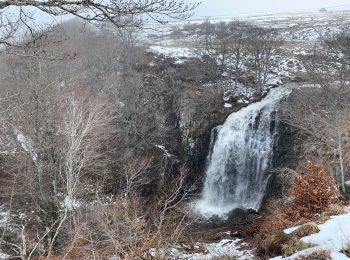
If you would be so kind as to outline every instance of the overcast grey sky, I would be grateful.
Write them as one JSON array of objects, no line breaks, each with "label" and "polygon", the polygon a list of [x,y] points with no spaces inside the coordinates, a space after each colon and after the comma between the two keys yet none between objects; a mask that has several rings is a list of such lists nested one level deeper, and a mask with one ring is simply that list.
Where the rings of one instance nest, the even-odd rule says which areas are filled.
[{"label": "overcast grey sky", "polygon": [[[330,10],[350,10],[350,0],[184,0],[187,2],[203,2],[195,11],[194,17],[216,16],[235,15],[247,15],[259,13],[277,13],[292,12],[313,11],[317,11],[321,8],[326,8]],[[35,15],[36,21],[45,23],[53,21],[53,17],[43,13],[35,9],[36,10]],[[57,22],[64,21],[71,18],[73,16],[59,16],[54,18]],[[7,11],[17,17],[18,10],[13,8]]]},{"label": "overcast grey sky", "polygon": [[195,15],[197,17],[207,16],[230,15],[240,15],[256,13],[261,13],[259,12],[268,13],[290,12],[311,11],[316,11],[324,7],[333,10],[346,9],[350,9],[350,0],[201,0],[202,3],[200,7],[196,10]]}]

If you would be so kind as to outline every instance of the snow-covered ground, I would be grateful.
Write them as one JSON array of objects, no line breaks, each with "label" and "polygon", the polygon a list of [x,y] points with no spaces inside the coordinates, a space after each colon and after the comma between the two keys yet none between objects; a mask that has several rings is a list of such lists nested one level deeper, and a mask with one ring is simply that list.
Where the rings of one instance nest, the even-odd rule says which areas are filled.
[{"label": "snow-covered ground", "polygon": [[159,55],[162,55],[169,58],[173,58],[176,60],[175,63],[180,64],[189,59],[197,56],[194,49],[186,48],[175,47],[157,46],[150,46],[149,51]]},{"label": "snow-covered ground", "polygon": [[33,161],[36,162],[38,158],[38,156],[36,152],[34,150],[32,143],[32,141],[22,133],[18,130],[16,128],[15,131],[14,131],[17,138],[17,139],[21,145],[24,150],[24,151],[29,152],[31,156]]},{"label": "snow-covered ground", "polygon": [[[323,224],[318,225],[320,232],[300,239],[304,242],[309,243],[315,245],[315,246],[301,251],[296,253],[289,257],[285,257],[285,258],[281,256],[273,258],[273,260],[288,259],[297,259],[301,256],[305,256],[313,253],[314,252],[326,250],[330,252],[333,260],[341,260],[350,259],[344,254],[340,252],[343,248],[350,245],[350,213],[338,216],[334,216]],[[289,234],[299,227],[294,227],[284,230],[285,233]]]},{"label": "snow-covered ground", "polygon": [[[252,251],[244,248],[247,244],[242,242],[240,239],[224,239],[218,242],[205,244],[203,243],[196,243],[192,249],[187,245],[176,246],[176,247],[170,249],[169,257],[166,259],[191,260],[207,260],[216,259],[220,257],[227,257],[233,258],[239,260],[250,260],[255,258]],[[152,248],[149,253],[153,257],[157,257],[157,252]],[[195,253],[191,253],[192,250]]]}]

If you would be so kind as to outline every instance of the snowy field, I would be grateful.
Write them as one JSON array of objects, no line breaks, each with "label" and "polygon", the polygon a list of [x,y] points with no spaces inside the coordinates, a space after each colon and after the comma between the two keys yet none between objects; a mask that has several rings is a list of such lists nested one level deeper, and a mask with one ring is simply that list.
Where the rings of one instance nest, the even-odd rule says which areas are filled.
[{"label": "snowy field", "polygon": [[173,47],[178,46],[180,42],[189,44],[195,42],[197,38],[188,32],[184,31],[182,36],[175,37],[170,34],[176,29],[183,30],[185,26],[196,24],[201,24],[205,19],[209,19],[211,23],[239,21],[245,21],[265,27],[278,29],[287,41],[294,41],[307,43],[316,41],[320,35],[326,32],[335,31],[342,26],[349,25],[350,21],[350,11],[335,11],[333,12],[320,13],[316,12],[305,12],[300,14],[290,13],[257,15],[243,16],[228,16],[201,18],[191,19],[183,21],[179,21],[171,22],[161,27],[155,23],[148,24],[140,36],[140,40],[151,45],[157,44],[156,45]]}]

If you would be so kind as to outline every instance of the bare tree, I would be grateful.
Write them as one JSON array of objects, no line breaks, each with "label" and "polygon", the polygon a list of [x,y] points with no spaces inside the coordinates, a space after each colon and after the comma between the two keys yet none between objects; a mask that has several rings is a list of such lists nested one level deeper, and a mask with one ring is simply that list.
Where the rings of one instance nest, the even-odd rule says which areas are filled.
[{"label": "bare tree", "polygon": [[[130,159],[125,165],[124,171],[125,179],[125,186],[119,192],[109,199],[102,194],[97,194],[97,198],[93,204],[87,208],[79,208],[81,217],[74,233],[89,243],[80,246],[76,239],[72,239],[72,244],[67,246],[68,250],[65,254],[64,258],[74,258],[75,254],[78,253],[87,257],[92,255],[98,259],[115,255],[126,259],[141,258],[148,257],[149,248],[159,249],[164,253],[176,243],[177,243],[192,220],[190,212],[186,207],[186,202],[189,197],[190,190],[187,188],[185,183],[186,171],[181,171],[178,175],[171,177],[174,169],[170,167],[156,169],[165,172],[157,172],[161,175],[164,174],[161,183],[161,192],[154,198],[144,197],[141,187],[145,184],[154,165],[150,165],[150,158],[144,158],[140,157],[139,159]],[[148,201],[147,206],[145,208],[144,201]],[[80,227],[84,227],[85,232],[82,232]],[[169,164],[171,160],[165,158]]]},{"label": "bare tree", "polygon": [[[15,152],[10,155],[6,163],[7,171],[11,173],[12,179],[16,184],[16,190],[14,194],[16,206],[25,209],[25,223],[17,229],[25,235],[13,245],[27,245],[29,240],[36,245],[32,248],[21,246],[20,254],[28,258],[51,254],[56,250],[56,246],[61,243],[62,234],[66,234],[69,226],[74,228],[76,224],[76,209],[79,205],[78,200],[87,193],[85,186],[110,173],[110,166],[111,140],[115,130],[112,123],[118,112],[114,110],[118,106],[108,106],[111,98],[110,93],[100,86],[92,88],[83,84],[85,80],[83,74],[79,73],[82,64],[78,61],[71,63],[71,72],[63,68],[71,62],[64,60],[52,62],[30,58],[24,60],[12,55],[6,62],[9,70],[14,73],[7,73],[7,81],[1,87],[3,93],[10,93],[1,106],[7,107],[13,104],[15,109],[8,110],[4,117],[4,125],[8,133],[7,137],[15,147]],[[3,239],[1,243],[8,244],[8,240]]]},{"label": "bare tree", "polygon": [[227,63],[227,59],[229,54],[229,49],[228,47],[230,43],[230,33],[227,26],[226,22],[221,22],[218,24],[211,24],[210,20],[206,20],[202,26],[204,29],[204,46],[205,54],[211,57],[218,63],[221,74],[226,70]]},{"label": "bare tree", "polygon": [[251,68],[254,73],[255,79],[259,93],[261,93],[264,86],[271,77],[271,70],[275,62],[275,56],[277,53],[278,49],[282,42],[277,35],[277,31],[273,29],[259,28],[261,27],[251,26],[249,29],[249,40],[248,38],[249,46],[249,52],[251,56],[250,62]]},{"label": "bare tree", "polygon": [[[115,42],[116,38],[88,30],[82,35],[73,27],[67,32],[56,31],[42,37],[39,42],[14,50],[28,54],[44,50],[48,53],[74,46],[75,58],[49,61],[35,57],[23,59],[19,56],[1,56],[0,75],[2,82],[0,89],[3,129],[4,137],[10,141],[12,150],[8,152],[3,165],[10,178],[12,190],[6,189],[9,200],[13,199],[13,214],[17,208],[23,210],[23,218],[13,219],[15,229],[6,228],[0,242],[10,248],[14,254],[26,259],[60,256],[75,259],[74,254],[87,249],[85,256],[97,259],[117,254],[126,258],[144,254],[154,245],[166,246],[177,241],[189,221],[185,205],[191,191],[187,184],[187,172],[167,150],[156,148],[168,141],[169,150],[181,140],[167,128],[177,128],[177,99],[180,95],[180,88],[176,78],[168,70],[166,78],[155,82],[135,70],[143,62],[142,49]],[[59,33],[68,35],[69,40],[44,49],[45,41],[55,40]],[[124,49],[131,50],[133,57],[121,54]],[[208,106],[207,100],[202,100],[202,106]]]},{"label": "bare tree", "polygon": [[279,38],[276,30],[264,28],[238,21],[229,23],[221,22],[215,25],[211,24],[209,20],[203,22],[202,29],[204,36],[204,44],[205,54],[211,57],[219,64],[221,74],[224,73],[232,79],[234,79],[234,88],[238,87],[237,86],[240,79],[241,81],[244,74],[248,75],[253,74],[255,83],[260,94],[263,88],[271,77],[271,71],[276,63],[275,57],[282,42]]},{"label": "bare tree", "polygon": [[237,89],[238,79],[242,76],[244,72],[243,68],[249,57],[248,41],[247,36],[247,24],[239,22],[233,22],[228,25],[231,32],[229,48],[230,57],[229,59],[230,67],[232,72],[228,74],[233,74],[233,79],[234,77],[235,83],[234,88]]}]

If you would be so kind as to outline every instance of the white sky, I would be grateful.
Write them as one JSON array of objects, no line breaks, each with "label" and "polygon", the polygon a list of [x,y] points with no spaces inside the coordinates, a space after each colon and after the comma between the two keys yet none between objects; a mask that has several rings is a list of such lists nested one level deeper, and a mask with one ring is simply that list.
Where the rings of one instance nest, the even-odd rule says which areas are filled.
[{"label": "white sky", "polygon": [[[235,15],[245,15],[261,13],[275,13],[294,12],[313,11],[317,11],[321,8],[325,8],[329,10],[350,10],[350,0],[185,0],[185,2],[203,2],[195,11],[194,17],[216,16]],[[35,15],[36,21],[45,23],[53,21],[53,17],[36,10]],[[72,16],[63,16],[59,17],[55,17],[55,20],[59,22],[71,18]],[[9,13],[17,13],[10,10],[13,9],[9,8]]]},{"label": "white sky", "polygon": [[[257,13],[271,13],[292,12],[313,11],[317,11],[321,8],[326,8],[330,10],[337,10],[350,9],[350,0],[203,0],[199,0],[202,4],[195,12],[195,17],[211,16],[230,15],[241,15]],[[197,0],[190,0],[195,1]]]}]

